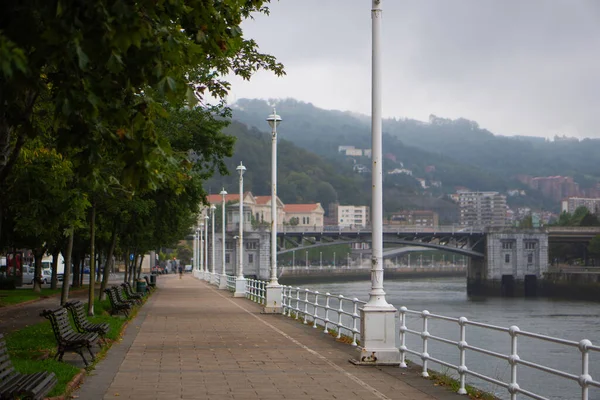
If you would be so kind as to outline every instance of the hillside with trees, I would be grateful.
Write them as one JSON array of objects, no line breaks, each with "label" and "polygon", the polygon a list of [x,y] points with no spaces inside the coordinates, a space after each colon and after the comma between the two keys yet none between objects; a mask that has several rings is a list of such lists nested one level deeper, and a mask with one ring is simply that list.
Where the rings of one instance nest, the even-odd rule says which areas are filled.
[{"label": "hillside with trees", "polygon": [[[582,188],[590,188],[600,181],[600,160],[592,155],[600,151],[600,140],[594,139],[577,140],[558,137],[551,141],[543,138],[499,136],[479,127],[477,123],[466,119],[449,120],[432,115],[428,121],[385,119],[383,124],[384,170],[389,171],[401,165],[413,171],[415,176],[424,179],[442,182],[441,190],[431,189],[435,196],[454,192],[456,187],[466,187],[472,190],[507,192],[508,188],[526,190],[527,196],[508,200],[516,205],[543,208],[558,211],[558,205],[515,179],[517,175],[547,176],[560,175],[573,177]],[[280,137],[332,160],[345,160],[338,152],[339,145],[349,145],[358,148],[370,148],[370,121],[367,116],[333,110],[324,110],[307,103],[286,99],[269,102],[277,104],[277,111],[284,119],[278,130]],[[265,100],[240,99],[233,106],[233,118],[262,131],[268,131],[265,118],[273,109]],[[425,173],[425,168],[430,165],[435,166],[435,171]],[[396,161],[386,157],[386,153],[393,155]]]}]

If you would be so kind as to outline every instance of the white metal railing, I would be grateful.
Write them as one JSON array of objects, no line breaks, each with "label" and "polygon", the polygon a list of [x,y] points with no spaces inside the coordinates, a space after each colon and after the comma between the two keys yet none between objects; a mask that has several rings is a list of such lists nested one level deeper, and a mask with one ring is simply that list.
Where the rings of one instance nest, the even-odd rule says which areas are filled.
[{"label": "white metal railing", "polygon": [[304,324],[312,323],[313,328],[317,328],[319,325],[324,328],[324,333],[329,333],[329,329],[335,327],[338,340],[344,334],[352,338],[352,346],[356,346],[360,333],[359,327],[360,321],[359,307],[367,303],[354,298],[352,299],[339,295],[332,295],[329,293],[322,294],[317,291],[313,291],[306,289],[284,285],[282,292],[282,314],[297,319],[302,319]]},{"label": "white metal railing", "polygon": [[[400,342],[401,366],[406,366],[406,353],[422,358],[422,376],[428,377],[428,362],[430,361],[454,370],[459,374],[460,387],[457,393],[466,394],[465,382],[467,374],[504,388],[509,392],[511,400],[515,400],[518,393],[536,399],[545,399],[547,398],[520,387],[518,383],[517,367],[520,365],[535,369],[562,378],[577,382],[581,388],[581,399],[588,400],[589,387],[600,388],[600,382],[593,379],[589,370],[589,358],[590,352],[600,353],[600,346],[595,346],[587,339],[576,342],[520,330],[516,325],[508,328],[471,321],[464,317],[454,318],[429,313],[427,310],[419,311],[409,310],[405,307],[400,307]],[[578,375],[542,365],[525,359],[521,359],[517,350],[518,340],[521,336],[578,349],[581,354],[581,373]],[[466,340],[467,326],[472,326],[489,330],[506,333],[510,342],[511,354],[505,354],[475,346],[469,345]],[[469,369],[466,360],[467,349],[472,351],[506,361],[510,369],[510,382],[506,382]],[[431,355],[428,347],[430,340],[456,347],[460,364],[456,365]],[[453,340],[440,335],[447,334],[449,330],[441,330],[439,336],[430,332],[429,320],[441,320],[456,324],[459,329],[459,340]],[[406,344],[407,333],[421,337],[422,347],[421,351],[408,348]],[[407,315],[419,316],[422,320],[422,329],[409,329],[406,325]]]},{"label": "white metal railing", "polygon": [[232,275],[227,275],[227,289],[230,291],[235,292],[236,286],[236,277]]},{"label": "white metal railing", "polygon": [[250,300],[260,304],[265,304],[266,300],[266,288],[267,282],[262,280],[248,279],[247,277],[246,282],[246,298],[250,299]]}]

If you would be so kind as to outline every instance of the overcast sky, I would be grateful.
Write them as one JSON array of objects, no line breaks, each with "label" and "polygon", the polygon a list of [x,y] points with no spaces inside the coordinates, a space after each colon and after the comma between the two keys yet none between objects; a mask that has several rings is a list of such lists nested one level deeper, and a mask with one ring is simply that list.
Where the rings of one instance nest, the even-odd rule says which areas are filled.
[{"label": "overcast sky", "polygon": [[[385,117],[412,118],[426,121],[431,113],[443,117],[472,119],[496,134],[552,137],[556,134],[581,137],[600,137],[600,0],[383,0],[383,50],[384,76],[383,113]],[[241,98],[295,98],[323,108],[354,111],[370,115],[371,25],[371,0],[281,0],[271,3],[271,16],[259,16],[243,25],[245,36],[256,39],[262,51],[275,55],[285,65],[287,75],[279,78],[269,73],[259,73],[249,82],[233,79],[230,101]]]}]

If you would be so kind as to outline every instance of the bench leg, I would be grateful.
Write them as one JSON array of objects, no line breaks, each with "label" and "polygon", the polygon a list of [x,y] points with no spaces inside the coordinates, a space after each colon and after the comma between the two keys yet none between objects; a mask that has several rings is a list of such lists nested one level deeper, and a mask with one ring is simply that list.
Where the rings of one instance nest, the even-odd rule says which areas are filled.
[{"label": "bench leg", "polygon": [[95,361],[95,356],[92,351],[91,348],[91,346],[87,346],[88,351],[90,354],[92,358],[92,361]]},{"label": "bench leg", "polygon": [[87,368],[89,366],[88,362],[84,356],[82,350],[80,349],[75,352],[80,355],[83,360],[84,363]]}]

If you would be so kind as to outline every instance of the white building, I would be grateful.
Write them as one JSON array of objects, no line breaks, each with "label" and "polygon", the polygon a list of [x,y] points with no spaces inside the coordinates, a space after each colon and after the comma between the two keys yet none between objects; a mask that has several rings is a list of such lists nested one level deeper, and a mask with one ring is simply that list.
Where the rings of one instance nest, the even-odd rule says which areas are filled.
[{"label": "white building", "polygon": [[506,226],[506,215],[507,211],[506,196],[501,195],[497,192],[459,192],[460,222],[462,226],[476,226],[480,227],[497,226]]},{"label": "white building", "polygon": [[370,207],[366,206],[361,206],[345,205],[347,206],[337,205],[337,223],[339,226],[356,227],[363,227],[367,226],[370,222]]}]

